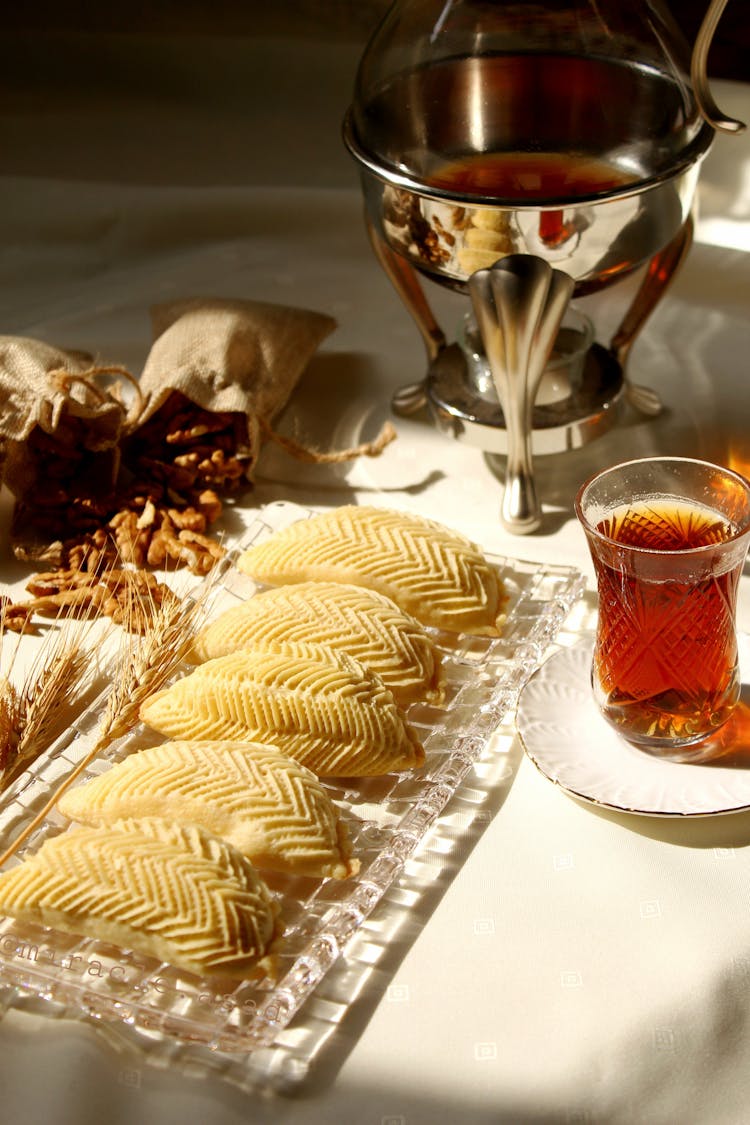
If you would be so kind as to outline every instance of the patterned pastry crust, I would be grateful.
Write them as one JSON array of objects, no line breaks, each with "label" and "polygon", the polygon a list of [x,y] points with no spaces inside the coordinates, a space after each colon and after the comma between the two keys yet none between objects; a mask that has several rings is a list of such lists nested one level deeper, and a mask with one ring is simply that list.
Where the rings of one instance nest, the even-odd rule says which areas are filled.
[{"label": "patterned pastry crust", "polygon": [[348,505],[296,522],[245,551],[238,557],[238,569],[269,586],[306,581],[336,581],[365,586],[384,594],[423,624],[450,631],[495,636],[501,631],[507,599],[500,575],[485,557],[481,549],[467,539],[436,522],[412,514],[380,508]]},{"label": "patterned pastry crust", "polygon": [[179,825],[159,818],[117,821],[104,827],[74,829],[47,840],[36,853],[0,876],[0,913],[67,932],[85,935],[145,954],[196,974],[245,977],[261,969],[277,931],[278,906],[252,864],[228,843],[194,826]]},{"label": "patterned pastry crust", "polygon": [[415,618],[403,612],[389,597],[356,585],[332,582],[303,582],[268,589],[227,610],[197,633],[190,658],[200,662],[253,646],[261,638],[265,641],[295,641],[318,644],[345,651],[381,677],[400,705],[405,706],[417,701],[439,703],[443,700],[444,686],[440,652],[431,637]]},{"label": "patterned pastry crust", "polygon": [[425,750],[382,680],[344,652],[291,642],[274,647],[245,650],[208,661],[184,677],[148,698],[141,706],[139,718],[149,726],[170,738],[185,740],[265,741],[275,746],[321,776],[373,776],[406,769],[423,764]]},{"label": "patterned pastry crust", "polygon": [[179,823],[195,824],[228,841],[259,867],[315,876],[344,878],[358,870],[359,863],[351,858],[348,833],[331,798],[313,773],[271,746],[248,742],[170,742],[136,752],[99,776],[62,794],[57,807],[67,817],[93,826],[123,819],[161,816]]}]

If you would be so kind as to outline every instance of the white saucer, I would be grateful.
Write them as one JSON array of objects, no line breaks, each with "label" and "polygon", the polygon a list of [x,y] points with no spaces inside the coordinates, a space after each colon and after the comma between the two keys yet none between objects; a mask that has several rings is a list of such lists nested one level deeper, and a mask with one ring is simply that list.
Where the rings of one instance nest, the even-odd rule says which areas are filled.
[{"label": "white saucer", "polygon": [[746,674],[750,665],[750,637],[740,635],[740,666],[743,673],[742,699],[734,716],[719,733],[720,745],[711,761],[679,762],[665,760],[636,748],[618,735],[601,716],[593,700],[590,678],[592,644],[590,640],[560,651],[547,660],[529,680],[520,694],[516,717],[517,727],[526,754],[544,775],[572,795],[598,805],[622,811],[655,816],[704,816],[750,809],[750,685]]}]

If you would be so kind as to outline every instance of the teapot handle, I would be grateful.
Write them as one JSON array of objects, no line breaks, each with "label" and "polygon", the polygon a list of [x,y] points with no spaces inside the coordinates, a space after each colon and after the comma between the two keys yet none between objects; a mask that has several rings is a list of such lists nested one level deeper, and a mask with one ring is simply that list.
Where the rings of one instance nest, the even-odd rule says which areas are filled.
[{"label": "teapot handle", "polygon": [[714,33],[728,0],[710,0],[709,6],[699,29],[694,46],[691,63],[691,79],[698,107],[705,120],[717,130],[732,133],[739,133],[746,128],[745,123],[722,114],[715,102],[710,91],[707,75],[707,59]]}]

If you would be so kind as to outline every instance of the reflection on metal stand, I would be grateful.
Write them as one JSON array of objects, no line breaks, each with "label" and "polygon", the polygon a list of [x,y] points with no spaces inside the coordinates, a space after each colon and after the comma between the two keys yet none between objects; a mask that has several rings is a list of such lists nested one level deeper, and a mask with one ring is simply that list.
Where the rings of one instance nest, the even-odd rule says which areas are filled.
[{"label": "reflection on metal stand", "polygon": [[522,533],[536,530],[541,522],[541,511],[536,492],[532,466],[532,409],[546,365],[558,335],[562,319],[574,288],[574,280],[533,255],[510,255],[488,269],[480,269],[470,276],[468,288],[492,377],[504,417],[507,440],[507,460],[505,486],[501,512],[503,522],[509,529]]}]

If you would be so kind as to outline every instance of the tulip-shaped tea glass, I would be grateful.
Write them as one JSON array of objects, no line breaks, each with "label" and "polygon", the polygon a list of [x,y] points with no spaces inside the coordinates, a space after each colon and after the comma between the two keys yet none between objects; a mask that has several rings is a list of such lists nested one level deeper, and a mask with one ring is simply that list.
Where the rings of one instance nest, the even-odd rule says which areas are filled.
[{"label": "tulip-shaped tea glass", "polygon": [[641,748],[666,755],[705,739],[728,720],[740,697],[736,619],[737,588],[750,540],[750,483],[739,474],[712,464],[687,458],[653,457],[615,465],[597,474],[580,488],[575,501],[576,513],[585,531],[596,574],[599,609],[592,667],[593,694],[603,715],[622,736]]}]

